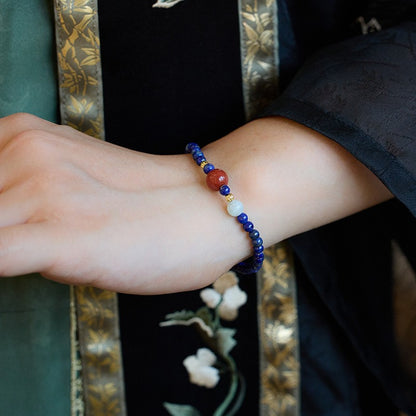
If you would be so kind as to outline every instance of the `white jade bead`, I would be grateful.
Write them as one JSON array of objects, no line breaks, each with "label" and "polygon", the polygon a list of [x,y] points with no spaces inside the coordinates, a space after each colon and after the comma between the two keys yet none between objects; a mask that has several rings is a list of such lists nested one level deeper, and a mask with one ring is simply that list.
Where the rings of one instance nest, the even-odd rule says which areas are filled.
[{"label": "white jade bead", "polygon": [[227,210],[230,216],[236,217],[240,215],[243,211],[243,205],[241,201],[235,199],[233,200],[227,204]]}]

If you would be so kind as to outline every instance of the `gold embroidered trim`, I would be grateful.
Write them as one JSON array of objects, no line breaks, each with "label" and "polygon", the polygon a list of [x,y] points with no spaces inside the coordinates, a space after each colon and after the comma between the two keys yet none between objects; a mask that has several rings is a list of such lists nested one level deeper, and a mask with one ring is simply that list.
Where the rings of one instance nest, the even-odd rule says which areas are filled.
[{"label": "gold embroidered trim", "polygon": [[100,59],[100,44],[98,26],[97,0],[55,0],[56,38],[59,76],[60,108],[62,122],[68,125],[94,137],[104,139],[104,129],[102,83]]},{"label": "gold embroidered trim", "polygon": [[[299,396],[299,366],[296,297],[295,277],[291,251],[287,244],[281,243],[266,250],[263,269],[258,273],[258,308],[260,375],[260,415],[265,416],[294,416],[300,413]],[[241,59],[243,86],[243,95],[247,120],[250,120],[277,96],[279,79],[279,58],[277,4],[276,0],[239,0]]]},{"label": "gold embroidered trim", "polygon": [[408,259],[400,247],[396,240],[392,240],[393,280],[393,302],[394,330],[399,360],[407,379],[414,385],[416,385],[416,270],[413,269]]},{"label": "gold embroidered trim", "polygon": [[124,389],[122,373],[120,341],[118,326],[118,317],[117,296],[112,292],[89,287],[75,287],[77,305],[78,327],[80,342],[80,349],[82,360],[82,371],[83,375],[85,407],[87,416],[122,416],[126,414],[124,395]]},{"label": "gold embroidered trim", "polygon": [[291,251],[285,243],[281,243],[265,250],[265,259],[263,267],[258,276],[258,294],[259,298],[258,307],[260,343],[262,356],[260,361],[261,365],[261,398],[260,403],[261,415],[291,416],[299,414],[299,370],[297,320],[296,293],[294,269]]},{"label": "gold embroidered trim", "polygon": [[245,105],[246,117],[249,121],[277,96],[279,75],[278,70],[279,67],[277,13],[277,4],[276,0],[239,0],[240,34],[241,62],[242,67],[243,95]]},{"label": "gold embroidered trim", "polygon": [[[72,375],[71,398],[72,416],[122,416],[126,414],[125,406],[120,341],[118,329],[118,318],[117,297],[115,293],[87,287],[76,287],[71,289],[71,349]],[[62,124],[66,124],[94,137],[104,139],[104,120],[99,32],[98,27],[97,0],[55,0],[55,18],[61,118]]]},{"label": "gold embroidered trim", "polygon": [[75,291],[73,286],[70,286],[70,331],[71,353],[71,416],[80,416],[84,415],[83,385],[81,376],[82,374],[82,366],[78,336],[77,319],[76,310]]}]

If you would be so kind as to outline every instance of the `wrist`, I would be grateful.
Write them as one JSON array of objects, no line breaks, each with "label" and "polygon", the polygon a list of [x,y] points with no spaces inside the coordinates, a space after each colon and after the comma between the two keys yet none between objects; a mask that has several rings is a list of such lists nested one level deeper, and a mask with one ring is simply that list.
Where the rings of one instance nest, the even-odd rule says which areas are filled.
[{"label": "wrist", "polygon": [[229,174],[233,191],[238,198],[243,201],[247,211],[261,233],[266,247],[297,234],[339,219],[391,198],[391,194],[373,173],[347,151],[332,140],[315,131],[290,120],[279,117],[269,117],[250,122],[221,139],[214,142],[204,148],[205,154]]},{"label": "wrist", "polygon": [[240,224],[243,231],[247,233],[252,246],[253,252],[250,259],[242,261],[235,265],[234,269],[239,272],[245,274],[249,274],[257,272],[261,268],[264,257],[264,250],[263,241],[258,230],[255,227],[253,223],[246,213],[243,204],[240,200],[236,199],[229,186],[227,173],[221,169],[217,168],[211,162],[207,160],[199,145],[195,143],[189,143],[186,147],[186,152],[190,154],[195,162],[202,170],[206,176],[206,183],[208,188],[216,192],[223,197],[226,204],[227,213],[232,217]]}]

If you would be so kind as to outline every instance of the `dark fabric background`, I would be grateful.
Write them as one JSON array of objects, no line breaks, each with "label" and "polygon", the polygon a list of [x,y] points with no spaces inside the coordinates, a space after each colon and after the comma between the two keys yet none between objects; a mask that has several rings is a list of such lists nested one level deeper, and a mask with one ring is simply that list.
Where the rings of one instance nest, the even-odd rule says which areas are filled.
[{"label": "dark fabric background", "polygon": [[[136,150],[162,154],[183,153],[186,142],[196,141],[201,145],[224,135],[243,124],[245,120],[242,100],[239,46],[239,26],[236,2],[191,0],[167,10],[152,8],[153,0],[125,1],[122,8],[118,2],[99,1],[107,140]],[[193,404],[207,415],[211,414],[224,398],[229,387],[225,378],[216,389],[206,389],[191,384],[182,362],[186,356],[193,354],[204,345],[194,330],[186,327],[159,328],[159,322],[163,321],[166,314],[184,309],[195,310],[203,305],[198,291],[188,293],[148,297],[119,294],[121,330],[127,400],[129,415],[167,415],[162,406],[163,401]],[[249,302],[241,309],[236,337],[240,341],[233,354],[246,378],[248,392],[244,410],[245,414],[256,415],[258,406],[258,348],[256,318],[256,279],[249,277],[241,281],[243,289],[249,293]]]},{"label": "dark fabric background", "polygon": [[[237,2],[220,0],[187,0],[168,10],[151,8],[153,0],[114,2],[99,0],[107,140],[130,148],[153,153],[180,153],[187,142],[195,140],[201,145],[222,136],[245,122],[241,88]],[[402,205],[393,202],[291,240],[297,254],[298,296],[302,366],[302,416],[396,415],[392,400],[406,408],[409,401],[395,366],[389,311],[390,275],[389,242],[393,232],[400,234],[402,245],[410,255],[415,245],[408,231],[414,219]],[[314,103],[324,115],[331,112],[335,103],[342,102],[351,85],[356,94],[351,105],[360,102],[361,130],[374,139],[367,122],[367,114],[373,107],[370,102],[379,85],[376,77],[371,94],[362,94],[361,81],[356,73],[322,72],[319,59],[326,62],[337,56],[348,61],[350,55],[339,42],[360,33],[355,18],[361,14],[368,19],[377,13],[381,22],[389,26],[401,21],[406,11],[400,2],[370,2],[335,0],[279,0],[280,86],[285,95],[270,108],[268,114],[282,114],[322,131],[339,142],[346,136],[338,121],[347,118],[343,110],[331,117],[315,117],[298,103],[308,91],[308,100],[313,102],[317,91],[322,91]],[[181,361],[202,345],[189,327],[158,328],[166,313],[182,309],[194,309],[202,305],[197,291],[190,293],[150,297],[119,295],[122,344],[129,415],[165,415],[161,402],[192,403],[209,416],[222,399],[227,386],[224,380],[217,389],[209,390],[191,385]],[[249,303],[242,308],[236,323],[238,343],[234,355],[248,382],[247,397],[240,415],[258,415],[258,359],[255,278],[245,277],[239,281],[249,295]],[[328,96],[322,82],[343,87],[332,102],[321,100]],[[335,44],[316,58],[291,82],[298,70],[318,49]],[[403,105],[413,105],[413,91],[395,97]],[[407,137],[415,138],[411,106],[409,110]],[[371,124],[383,121],[386,109],[382,108]],[[401,190],[397,184],[398,195],[414,195],[414,189]],[[411,61],[413,40],[407,43],[406,56]],[[382,53],[382,62],[403,57]],[[402,81],[414,88],[413,75]],[[362,158],[361,146],[357,143],[355,155]],[[393,218],[399,218],[404,224],[393,226]],[[382,155],[390,154],[391,149],[385,145]],[[353,323],[364,321],[358,332]],[[393,130],[396,126],[394,117],[388,124]],[[381,323],[367,332],[373,322]]]}]

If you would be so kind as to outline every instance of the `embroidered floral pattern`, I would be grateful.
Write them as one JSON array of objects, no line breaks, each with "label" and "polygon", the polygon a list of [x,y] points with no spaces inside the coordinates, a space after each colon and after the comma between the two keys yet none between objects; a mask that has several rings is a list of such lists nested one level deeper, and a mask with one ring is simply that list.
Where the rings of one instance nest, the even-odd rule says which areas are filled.
[{"label": "embroidered floral pattern", "polygon": [[183,362],[183,363],[188,372],[190,379],[191,383],[209,388],[215,387],[218,383],[220,378],[219,374],[219,370],[212,366],[216,363],[217,359],[214,353],[210,350],[206,348],[199,348],[196,355],[188,356]]},{"label": "embroidered floral pattern", "polygon": [[[289,247],[284,242],[266,250],[265,264],[258,277],[258,294],[260,345],[261,401],[260,415],[292,416],[299,413],[299,364],[297,352],[297,325],[294,270]],[[277,0],[239,0],[243,93],[247,120],[251,120],[278,95],[279,64],[278,45]],[[201,297],[207,306],[215,311],[216,316],[212,318],[207,308],[202,308],[195,313],[187,311],[176,312],[167,316],[168,321],[161,323],[165,326],[176,324],[194,326],[206,337],[214,339],[225,329],[215,329],[215,324],[219,319],[232,320],[237,318],[238,308],[246,302],[246,294],[239,289],[237,278],[230,275],[218,280],[212,288],[207,288],[201,292]],[[196,409],[187,405],[164,404],[170,415],[200,415]],[[152,7],[171,7],[182,0],[159,0]],[[227,337],[230,350],[235,342],[229,331]]]},{"label": "embroidered floral pattern", "polygon": [[278,54],[277,31],[277,5],[275,0],[240,0],[240,19],[241,25],[240,29],[243,87],[246,115],[248,120],[252,119],[258,113],[277,96],[278,90],[278,67],[279,59]]},{"label": "embroidered floral pattern", "polygon": [[229,321],[235,320],[238,316],[238,309],[247,302],[247,294],[239,288],[237,278],[233,272],[228,272],[219,278],[214,284],[214,288],[207,288],[201,291],[200,294],[201,298],[209,308],[218,308],[218,311],[220,318]]},{"label": "embroidered floral pattern", "polygon": [[76,293],[79,337],[83,367],[84,397],[87,415],[97,415],[120,416],[125,414],[124,405],[124,393],[121,370],[121,356],[118,331],[117,306],[117,299],[114,293],[90,287],[76,287]]},{"label": "embroidered floral pattern", "polygon": [[[92,415],[121,416],[125,414],[124,391],[122,377],[121,356],[118,330],[117,299],[115,293],[87,287],[75,287],[71,292],[72,389],[72,416]],[[55,0],[55,13],[61,111],[61,122],[97,138],[104,138],[104,132],[100,56],[100,44],[98,28],[97,0]]]},{"label": "embroidered floral pattern", "polygon": [[159,0],[151,7],[158,8],[169,8],[184,0]]},{"label": "embroidered floral pattern", "polygon": [[[293,265],[289,247],[283,243],[274,246],[266,250],[263,267],[258,274],[258,314],[260,341],[260,412],[262,416],[293,416],[299,414],[299,370],[297,350],[297,323],[295,299],[295,282]],[[246,116],[249,121],[274,99],[278,96],[279,62],[277,7],[277,0],[240,0],[240,30],[243,88]]]},{"label": "embroidered floral pattern", "polygon": [[292,416],[298,414],[299,392],[299,366],[297,352],[297,317],[295,301],[295,285],[293,264],[290,252],[284,242],[265,250],[265,261],[258,277],[259,299],[259,329],[261,345],[261,410],[264,415]]},{"label": "embroidered floral pattern", "polygon": [[61,116],[68,125],[94,137],[104,138],[103,106],[101,88],[100,46],[96,0],[55,0],[55,11],[58,24],[57,33],[57,53],[59,73],[61,110]]},{"label": "embroidered floral pattern", "polygon": [[[234,311],[246,301],[246,294],[237,286],[238,280],[234,272],[228,272],[214,284],[214,289],[209,288],[202,291],[209,296],[201,295],[202,298],[207,297],[210,306],[204,306],[194,312],[184,310],[167,315],[166,320],[159,325],[163,326],[178,325],[193,326],[199,333],[208,348],[200,348],[195,355],[187,357],[183,363],[187,369],[191,383],[210,388],[215,387],[219,381],[219,369],[229,377],[230,385],[228,393],[216,410],[213,416],[222,416],[226,414],[235,414],[240,407],[245,393],[245,385],[244,378],[239,372],[230,352],[236,346],[235,329],[224,327],[221,322],[220,309],[226,293],[231,293],[229,302]],[[185,415],[196,416],[200,414],[198,410],[192,406],[179,404],[164,403],[165,408],[171,416]],[[232,295],[237,289],[238,296]]]}]

